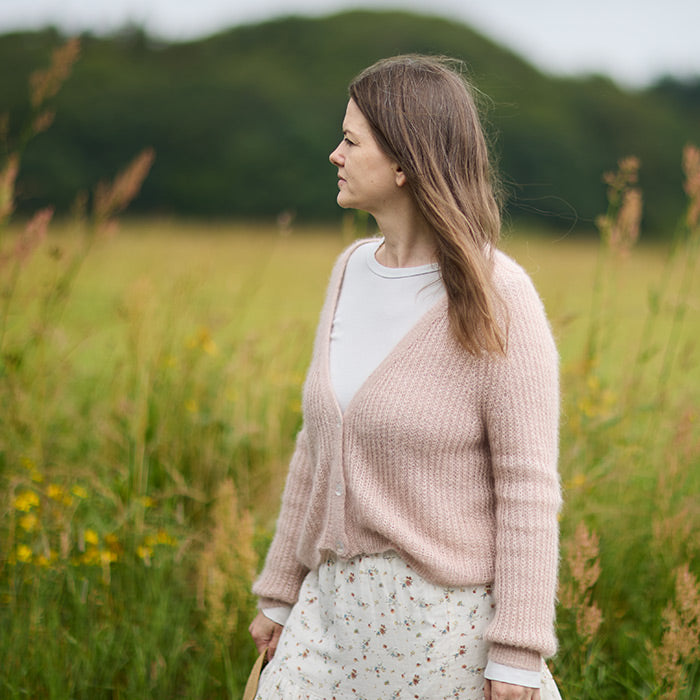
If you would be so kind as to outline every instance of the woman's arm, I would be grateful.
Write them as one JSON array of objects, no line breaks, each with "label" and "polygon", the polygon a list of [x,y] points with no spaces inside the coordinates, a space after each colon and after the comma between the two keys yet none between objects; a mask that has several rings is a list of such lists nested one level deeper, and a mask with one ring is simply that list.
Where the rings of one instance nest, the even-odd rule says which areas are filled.
[{"label": "woman's arm", "polygon": [[312,485],[312,476],[305,429],[298,434],[295,450],[291,460],[282,500],[282,504],[274,536],[266,557],[265,565],[260,575],[253,585],[253,594],[284,604],[293,604],[296,600],[300,588],[307,570],[297,559],[296,552],[309,500],[309,495]]},{"label": "woman's arm", "polygon": [[485,417],[494,481],[496,528],[495,617],[486,634],[490,644],[489,659],[504,665],[531,670],[540,670],[542,657],[555,652],[554,617],[558,560],[558,515],[561,499],[557,470],[559,401],[558,356],[542,304],[526,274],[510,261],[505,273],[507,277],[500,291],[509,314],[507,357],[492,359],[485,388]]}]

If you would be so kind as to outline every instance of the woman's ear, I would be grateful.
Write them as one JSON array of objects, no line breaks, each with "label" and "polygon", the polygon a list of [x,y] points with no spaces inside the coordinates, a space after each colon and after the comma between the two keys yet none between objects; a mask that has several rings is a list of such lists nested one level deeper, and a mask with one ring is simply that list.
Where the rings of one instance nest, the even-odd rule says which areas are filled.
[{"label": "woman's ear", "polygon": [[395,181],[398,187],[403,187],[406,183],[406,177],[404,172],[399,166],[395,164],[394,166],[395,174]]}]

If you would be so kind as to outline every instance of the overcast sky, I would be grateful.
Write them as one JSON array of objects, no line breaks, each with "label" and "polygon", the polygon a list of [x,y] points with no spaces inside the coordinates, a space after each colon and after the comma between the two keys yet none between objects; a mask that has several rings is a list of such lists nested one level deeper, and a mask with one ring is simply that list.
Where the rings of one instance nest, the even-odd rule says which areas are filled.
[{"label": "overcast sky", "polygon": [[700,75],[700,0],[375,0],[142,0],[0,0],[0,34],[19,28],[34,28],[53,24],[69,32],[91,30],[96,33],[106,33],[132,22],[143,26],[152,34],[169,39],[187,39],[206,35],[232,26],[290,14],[317,16],[352,7],[396,8],[441,15],[464,22],[509,47],[546,71],[557,74],[604,73],[626,86],[642,86],[665,74],[687,77]]}]

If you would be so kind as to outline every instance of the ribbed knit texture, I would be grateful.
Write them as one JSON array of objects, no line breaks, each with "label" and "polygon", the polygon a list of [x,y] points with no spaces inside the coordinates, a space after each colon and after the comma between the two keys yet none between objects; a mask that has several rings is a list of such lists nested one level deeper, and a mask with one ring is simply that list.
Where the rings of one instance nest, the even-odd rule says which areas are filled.
[{"label": "ribbed knit texture", "polygon": [[561,502],[557,470],[558,424],[558,357],[542,304],[525,272],[502,252],[494,252],[494,281],[508,312],[508,356],[472,356],[460,347],[449,331],[446,299],[439,302],[425,314],[367,379],[342,415],[332,389],[329,370],[329,336],[346,260],[359,241],[342,254],[333,270],[303,394],[304,423],[290,465],[276,531],[263,571],[252,589],[264,606],[295,602],[305,573],[320,564],[327,550],[344,557],[395,550],[428,581],[447,586],[493,583],[497,614],[488,631],[489,659],[505,665],[538,671],[542,659],[557,650],[553,627],[558,555],[557,515]]}]

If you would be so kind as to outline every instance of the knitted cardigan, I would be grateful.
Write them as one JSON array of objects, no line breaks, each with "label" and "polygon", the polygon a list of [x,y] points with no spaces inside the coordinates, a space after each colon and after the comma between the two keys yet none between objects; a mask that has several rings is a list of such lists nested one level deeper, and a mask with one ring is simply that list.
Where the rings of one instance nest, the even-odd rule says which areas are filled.
[{"label": "knitted cardigan", "polygon": [[316,336],[312,358],[303,391],[303,423],[290,464],[275,535],[262,572],[253,587],[262,607],[295,603],[305,574],[318,566],[329,551],[343,558],[395,549],[422,577],[442,587],[493,584],[496,611],[487,633],[490,660],[513,667],[539,671],[542,658],[555,652],[554,615],[558,558],[558,513],[561,503],[557,466],[559,398],[558,393],[558,355],[541,302],[527,274],[500,250],[493,253],[495,284],[507,311],[507,355],[471,355],[457,343],[448,325],[446,297],[425,313],[367,379],[342,415],[332,388],[329,369],[330,331],[347,259],[361,240],[342,253],[333,269]]}]

